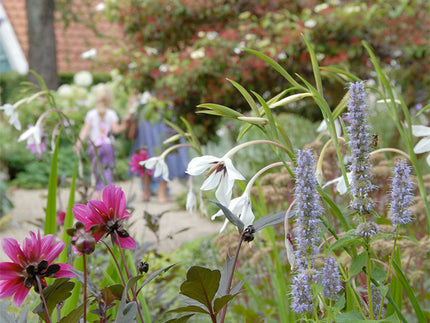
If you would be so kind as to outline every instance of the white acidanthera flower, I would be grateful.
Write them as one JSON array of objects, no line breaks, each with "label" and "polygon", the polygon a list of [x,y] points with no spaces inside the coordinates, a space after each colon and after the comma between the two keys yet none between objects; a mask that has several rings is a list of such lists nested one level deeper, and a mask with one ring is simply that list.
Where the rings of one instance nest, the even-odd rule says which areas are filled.
[{"label": "white acidanthera flower", "polygon": [[[321,187],[324,188],[332,184],[335,184],[336,182],[336,190],[342,195],[346,193],[347,192],[347,188],[344,177],[342,176],[340,176],[326,183]],[[348,172],[346,173],[348,181],[349,182],[353,181],[352,180],[352,172]]]},{"label": "white acidanthera flower", "polygon": [[[240,197],[235,198],[229,203],[228,208],[231,212],[237,216],[243,223],[245,228],[252,224],[255,218],[254,214],[253,214],[251,201],[249,191],[245,191]],[[220,210],[210,218],[213,220],[219,216],[221,216],[224,214],[222,210]],[[230,220],[226,219],[220,231],[221,233],[225,229],[229,221]]]},{"label": "white acidanthera flower", "polygon": [[191,213],[196,211],[197,207],[197,198],[195,193],[193,189],[190,188],[190,189],[187,195],[186,206],[186,210]]},{"label": "white acidanthera flower", "polygon": [[[415,145],[414,150],[415,153],[418,154],[429,152],[430,152],[430,127],[425,126],[421,125],[412,125],[412,134],[417,137],[424,137]],[[429,166],[430,164],[430,154],[429,154],[426,159],[426,160]]]},{"label": "white acidanthera flower", "polygon": [[[339,120],[337,119],[335,119],[334,123],[337,136],[340,137],[342,133],[342,128]],[[325,120],[323,120],[320,124],[316,131],[318,132],[322,132],[327,131],[327,124]]]},{"label": "white acidanthera flower", "polygon": [[154,169],[154,173],[153,176],[155,177],[162,176],[162,177],[165,181],[169,181],[169,171],[168,166],[165,161],[164,157],[160,156],[155,156],[157,157],[152,157],[146,160],[140,162],[138,163],[148,169]]},{"label": "white acidanthera flower", "polygon": [[27,145],[34,145],[36,149],[36,152],[40,154],[42,151],[41,145],[42,141],[42,136],[43,130],[38,121],[35,126],[30,126],[29,129],[22,133],[18,139],[18,143],[24,140],[27,140]]},{"label": "white acidanthera flower", "polygon": [[243,180],[245,179],[241,173],[234,167],[230,158],[225,156],[220,158],[208,155],[193,158],[189,163],[186,172],[187,173],[192,176],[196,176],[204,173],[209,168],[208,176],[201,186],[200,190],[210,190],[217,188],[215,195],[219,202],[224,205],[229,205],[231,199],[233,187],[235,180]]},{"label": "white acidanthera flower", "polygon": [[1,106],[0,105],[0,110],[4,110],[5,114],[9,117],[9,124],[13,125],[15,128],[16,129],[19,131],[21,130],[21,124],[19,120],[19,116],[17,111],[16,110],[16,106],[12,105],[13,104],[6,103],[5,105]]}]

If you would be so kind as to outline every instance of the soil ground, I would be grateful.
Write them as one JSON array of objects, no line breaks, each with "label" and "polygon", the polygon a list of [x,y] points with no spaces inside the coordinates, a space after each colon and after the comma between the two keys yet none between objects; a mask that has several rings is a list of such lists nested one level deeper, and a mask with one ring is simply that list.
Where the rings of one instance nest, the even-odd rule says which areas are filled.
[{"label": "soil ground", "polygon": [[[128,181],[116,183],[116,185],[122,187],[126,195],[128,206],[134,209],[130,218],[128,232],[138,241],[145,244],[155,244],[159,252],[170,252],[180,247],[183,243],[199,237],[211,235],[219,231],[223,222],[214,222],[196,213],[191,213],[179,208],[176,202],[160,204],[156,196],[152,196],[149,202],[142,202],[142,193],[138,177]],[[13,188],[9,190],[9,196],[15,207],[11,210],[12,217],[7,223],[0,226],[0,239],[7,237],[15,238],[20,243],[28,235],[28,231],[37,231],[37,224],[44,216],[47,198],[47,190],[29,190]],[[159,214],[166,211],[159,220],[159,242],[156,237],[149,229],[144,218],[145,211],[151,214]],[[176,180],[169,183],[169,191],[171,199],[175,202],[175,197],[188,189],[184,183]],[[61,187],[58,192],[57,209],[62,205],[66,209],[70,190]],[[10,260],[0,247],[0,262]],[[79,197],[77,193],[74,198],[78,201]]]}]

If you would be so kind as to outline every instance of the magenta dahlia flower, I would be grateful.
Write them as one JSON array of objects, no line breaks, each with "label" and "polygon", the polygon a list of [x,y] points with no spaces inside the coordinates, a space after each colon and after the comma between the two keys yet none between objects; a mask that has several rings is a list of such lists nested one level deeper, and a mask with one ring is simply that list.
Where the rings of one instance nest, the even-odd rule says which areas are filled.
[{"label": "magenta dahlia flower", "polygon": [[126,199],[123,191],[120,187],[116,187],[113,183],[103,188],[102,201],[96,200],[92,200],[88,201],[87,205],[79,204],[75,204],[72,211],[76,219],[84,224],[86,233],[91,231],[96,242],[108,235],[111,235],[113,241],[122,248],[127,249],[134,249],[136,246],[136,241],[130,236],[126,230],[122,228],[122,223],[132,215],[126,210]]},{"label": "magenta dahlia flower", "polygon": [[131,172],[135,173],[139,172],[139,176],[143,177],[146,174],[152,175],[152,170],[147,169],[139,163],[142,161],[144,161],[148,159],[148,155],[146,150],[143,149],[139,151],[139,152],[134,154],[131,158],[130,162],[130,166]]},{"label": "magenta dahlia flower", "polygon": [[25,238],[22,244],[22,249],[16,239],[10,238],[4,238],[1,242],[4,251],[13,262],[0,262],[0,299],[8,298],[14,295],[14,303],[18,308],[23,302],[33,285],[36,292],[39,292],[38,281],[40,281],[42,288],[47,287],[45,277],[72,277],[76,276],[68,269],[74,268],[71,265],[52,263],[64,249],[65,244],[61,241],[53,243],[55,238],[52,234],[41,237],[39,229],[37,235],[30,231],[30,238]]}]

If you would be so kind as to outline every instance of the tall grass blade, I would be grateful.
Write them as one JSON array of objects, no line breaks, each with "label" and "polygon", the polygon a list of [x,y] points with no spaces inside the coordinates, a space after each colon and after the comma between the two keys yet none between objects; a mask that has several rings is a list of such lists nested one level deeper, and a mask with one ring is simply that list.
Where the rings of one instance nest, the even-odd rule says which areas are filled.
[{"label": "tall grass blade", "polygon": [[57,174],[58,152],[59,142],[60,136],[58,136],[56,142],[51,164],[51,170],[49,178],[48,193],[46,212],[44,228],[44,235],[51,234],[56,235],[56,217],[57,209],[56,211],[57,188]]}]

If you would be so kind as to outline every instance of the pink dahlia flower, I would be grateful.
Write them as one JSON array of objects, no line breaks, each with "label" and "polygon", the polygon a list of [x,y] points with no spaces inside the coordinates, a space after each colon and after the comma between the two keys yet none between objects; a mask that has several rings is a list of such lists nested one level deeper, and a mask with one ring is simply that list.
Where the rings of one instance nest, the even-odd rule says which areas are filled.
[{"label": "pink dahlia flower", "polygon": [[52,263],[64,249],[64,242],[61,241],[53,243],[55,238],[52,234],[41,237],[39,229],[36,236],[35,232],[30,232],[30,238],[25,238],[22,244],[22,249],[16,239],[10,238],[4,238],[1,242],[4,251],[13,262],[0,262],[0,298],[2,299],[10,297],[14,294],[14,303],[18,308],[23,302],[33,285],[37,293],[39,291],[37,281],[39,280],[43,288],[47,286],[45,277],[74,277],[75,275],[70,271],[73,267],[67,264],[62,264]]},{"label": "pink dahlia flower", "polygon": [[113,241],[122,248],[127,249],[134,249],[136,246],[136,242],[122,227],[123,221],[130,217],[130,213],[126,209],[126,200],[124,192],[121,188],[112,184],[105,187],[102,194],[102,201],[96,200],[92,200],[88,201],[87,205],[77,204],[73,206],[73,213],[76,219],[84,224],[86,232],[91,232],[97,242],[105,236],[107,235],[111,235]]},{"label": "pink dahlia flower", "polygon": [[131,158],[130,162],[131,172],[135,173],[139,172],[139,176],[143,177],[146,173],[150,175],[152,175],[152,170],[149,170],[140,164],[141,161],[144,161],[148,159],[148,155],[146,150],[143,149],[139,152],[134,154]]}]

